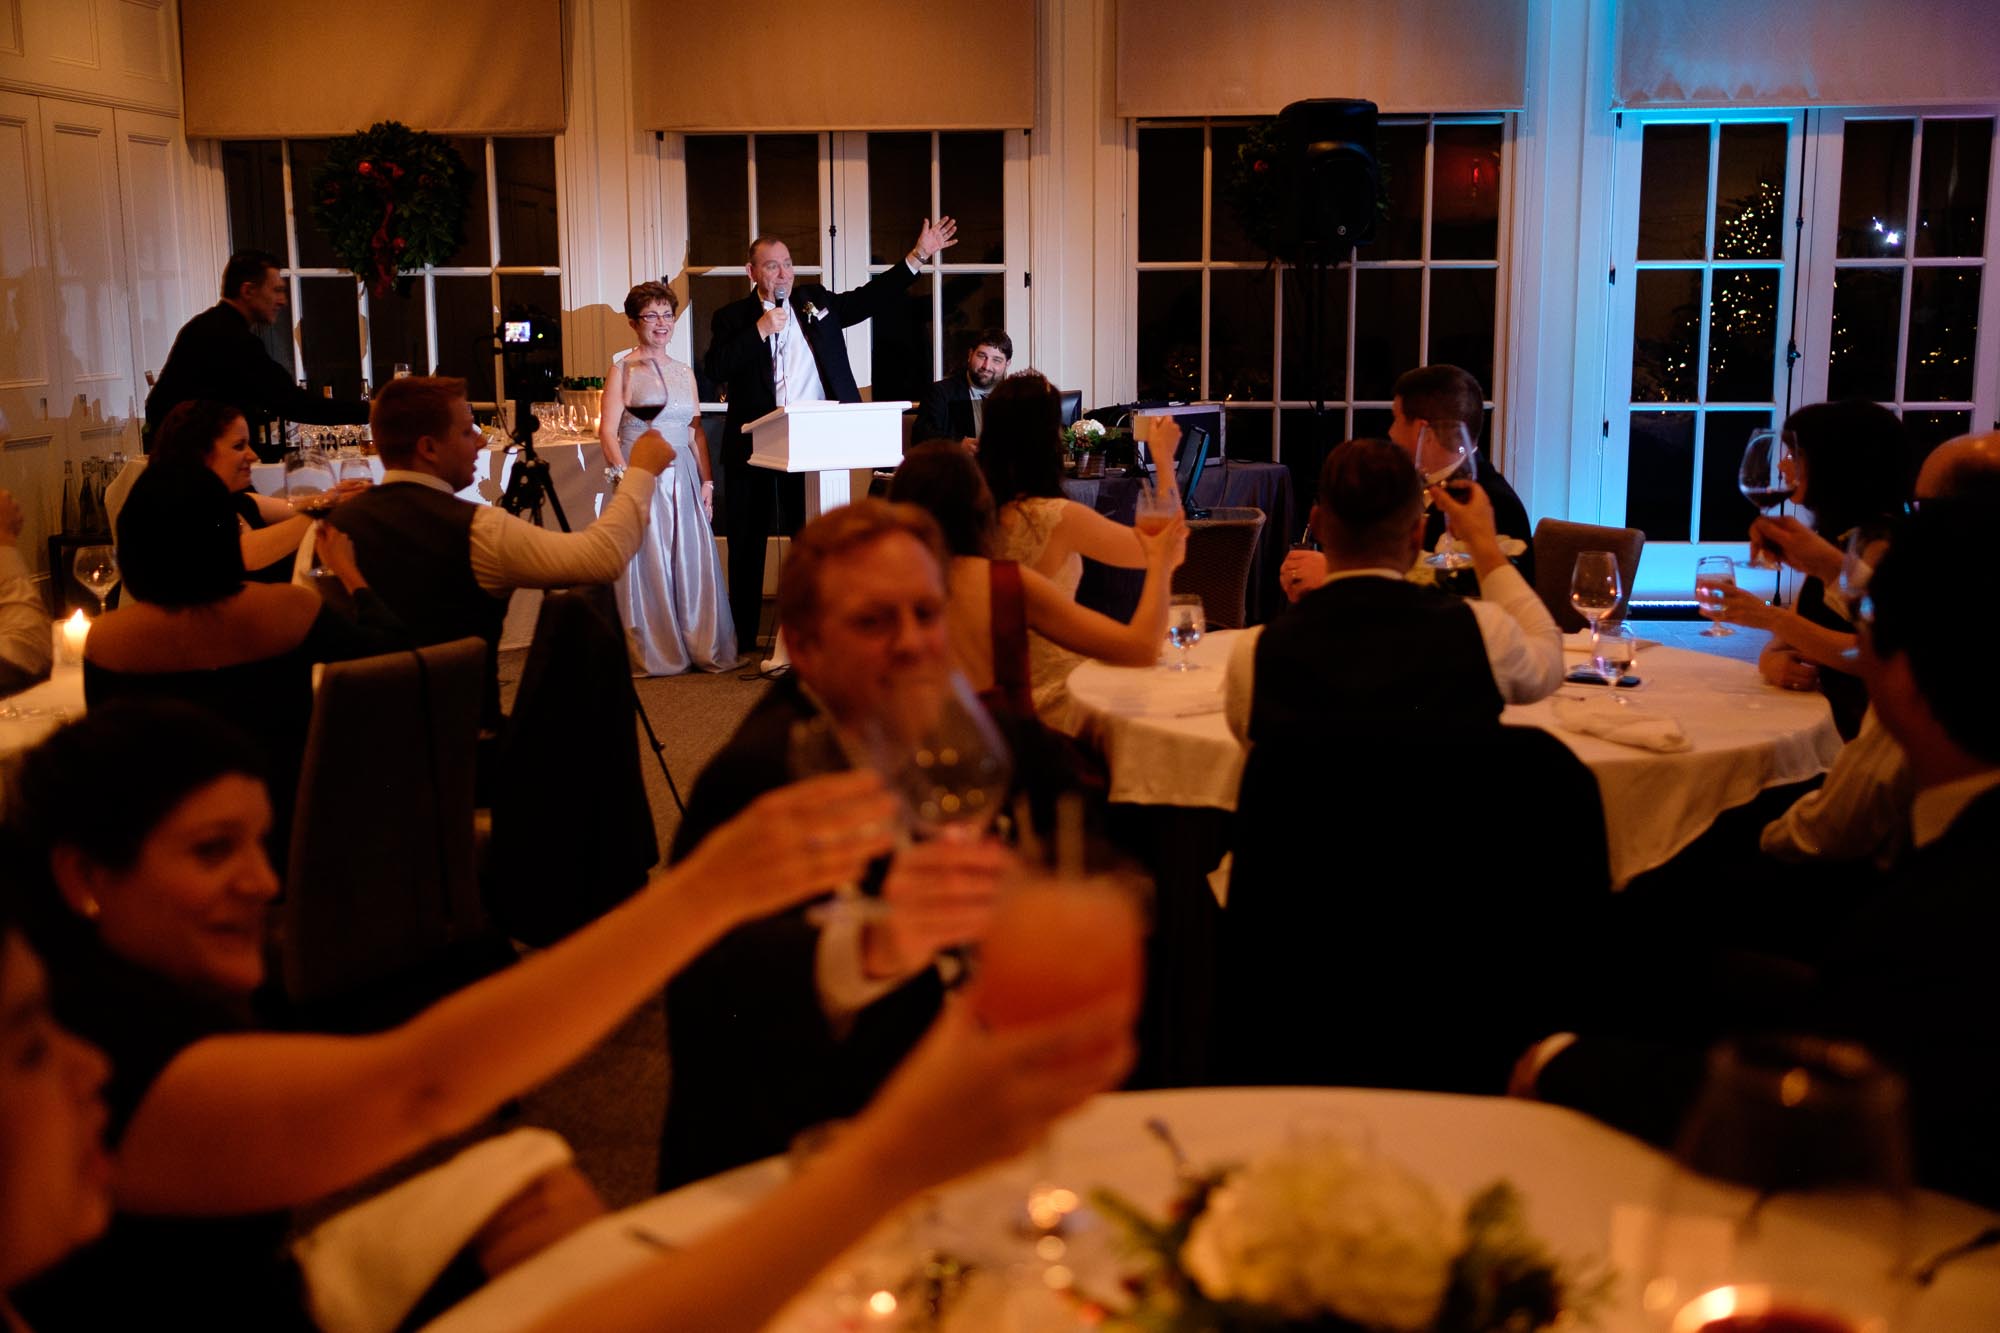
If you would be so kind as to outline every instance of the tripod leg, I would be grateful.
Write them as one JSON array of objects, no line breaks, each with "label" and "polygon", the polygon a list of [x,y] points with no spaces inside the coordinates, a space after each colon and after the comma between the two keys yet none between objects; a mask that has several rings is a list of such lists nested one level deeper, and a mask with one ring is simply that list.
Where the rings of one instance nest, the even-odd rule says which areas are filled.
[{"label": "tripod leg", "polygon": [[678,810],[681,814],[685,815],[685,807],[664,755],[664,744],[659,740],[635,685],[630,687],[630,697],[647,739]]}]

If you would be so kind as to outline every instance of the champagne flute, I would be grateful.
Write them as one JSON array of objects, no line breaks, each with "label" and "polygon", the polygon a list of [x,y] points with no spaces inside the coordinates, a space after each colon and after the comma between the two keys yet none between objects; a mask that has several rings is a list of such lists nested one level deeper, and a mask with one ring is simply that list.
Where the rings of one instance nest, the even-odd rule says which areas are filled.
[{"label": "champagne flute", "polygon": [[1610,551],[1592,550],[1578,553],[1573,570],[1570,600],[1572,607],[1590,623],[1593,646],[1597,640],[1601,623],[1618,610],[1623,598],[1622,576],[1616,555]]},{"label": "champagne flute", "polygon": [[1862,608],[1873,572],[1887,550],[1890,542],[1890,529],[1888,523],[1870,522],[1855,526],[1849,533],[1837,586],[1849,620],[1857,623],[1862,617]]},{"label": "champagne flute", "polygon": [[[1762,513],[1775,514],[1793,495],[1797,483],[1798,463],[1795,445],[1788,433],[1766,427],[1752,432],[1748,439],[1739,469],[1738,487],[1746,499]],[[1760,548],[1752,548],[1751,567],[1762,569],[1777,569],[1778,561]]]},{"label": "champagne flute", "polygon": [[1200,668],[1188,660],[1189,650],[1202,639],[1205,633],[1205,614],[1201,596],[1194,594],[1173,594],[1170,599],[1167,633],[1168,642],[1180,651],[1178,663],[1170,664],[1169,669],[1185,672]]},{"label": "champagne flute", "polygon": [[72,568],[74,577],[98,599],[101,615],[105,613],[107,596],[120,579],[114,546],[99,544],[85,546],[78,549],[73,560]]},{"label": "champagne flute", "polygon": [[1850,1333],[1897,1328],[1908,1297],[1910,1171],[1903,1083],[1858,1046],[1805,1037],[1766,1037],[1721,1044],[1710,1054],[1705,1082],[1679,1138],[1675,1165],[1664,1185],[1641,1286],[1641,1302],[1654,1327],[1670,1333]]},{"label": "champagne flute", "polygon": [[1733,561],[1729,556],[1705,556],[1698,560],[1695,581],[1695,593],[1698,607],[1703,615],[1709,617],[1713,623],[1701,632],[1704,637],[1719,637],[1733,635],[1735,630],[1713,618],[1723,612],[1724,602],[1721,589],[1736,587]]}]

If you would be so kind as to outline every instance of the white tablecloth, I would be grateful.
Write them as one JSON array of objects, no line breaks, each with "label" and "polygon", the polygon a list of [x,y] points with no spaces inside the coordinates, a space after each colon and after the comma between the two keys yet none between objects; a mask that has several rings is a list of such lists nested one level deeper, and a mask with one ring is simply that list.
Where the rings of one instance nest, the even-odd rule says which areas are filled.
[{"label": "white tablecloth", "polygon": [[58,666],[48,679],[0,701],[0,760],[4,760],[37,744],[64,722],[82,716],[85,709],[81,666]]},{"label": "white tablecloth", "polygon": [[[1056,1129],[1050,1162],[1056,1179],[1079,1189],[1109,1186],[1144,1207],[1158,1209],[1173,1193],[1172,1169],[1160,1144],[1143,1129],[1151,1116],[1166,1120],[1194,1165],[1206,1167],[1281,1145],[1296,1132],[1333,1130],[1357,1136],[1459,1200],[1504,1175],[1524,1192],[1529,1225],[1565,1258],[1607,1258],[1626,1276],[1598,1326],[1610,1333],[1635,1333],[1648,1327],[1636,1310],[1633,1273],[1642,1267],[1646,1218],[1660,1197],[1670,1164],[1656,1151],[1568,1110],[1510,1099],[1339,1089],[1205,1089],[1103,1095]],[[662,1246],[685,1245],[777,1187],[785,1178],[785,1164],[774,1159],[700,1182],[597,1222],[502,1278],[431,1326],[433,1333],[484,1333],[521,1327],[573,1293],[658,1257]],[[1957,1333],[2000,1326],[2000,1252],[1986,1252],[1944,1268],[1934,1285],[1916,1298],[1904,1333]],[[1000,1233],[1027,1180],[1028,1165],[1019,1162],[990,1170],[943,1192],[936,1212],[951,1244],[1006,1244]],[[1916,1203],[1913,1253],[1926,1257],[2000,1220],[1966,1203],[1923,1194]],[[772,1326],[793,1333],[826,1326],[804,1299]]]},{"label": "white tablecloth", "polygon": [[[1655,645],[1641,652],[1634,670],[1645,683],[1624,694],[1633,706],[1678,718],[1693,747],[1687,752],[1661,755],[1566,731],[1556,723],[1552,701],[1506,708],[1503,722],[1543,727],[1567,742],[1597,777],[1605,805],[1612,883],[1621,888],[1636,875],[1666,862],[1714,822],[1720,812],[1745,802],[1767,787],[1806,779],[1828,768],[1841,745],[1823,696],[1782,690],[1765,684],[1750,661]],[[1186,674],[1155,668],[1121,668],[1088,661],[1073,672],[1068,684],[1086,728],[1110,759],[1112,801],[1234,809],[1244,756],[1222,713],[1222,681],[1236,631],[1210,633],[1192,652],[1204,669]],[[1562,692],[1575,696],[1603,688],[1565,685]],[[1568,664],[1582,664],[1585,655],[1570,651]]]}]

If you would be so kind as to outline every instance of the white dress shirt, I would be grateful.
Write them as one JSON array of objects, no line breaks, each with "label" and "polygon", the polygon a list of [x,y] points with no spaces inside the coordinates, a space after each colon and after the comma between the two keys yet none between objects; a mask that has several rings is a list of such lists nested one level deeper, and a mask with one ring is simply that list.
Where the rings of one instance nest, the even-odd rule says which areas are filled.
[{"label": "white dress shirt", "polygon": [[[1561,634],[1539,596],[1514,567],[1504,564],[1481,580],[1481,596],[1467,601],[1477,624],[1496,685],[1506,703],[1530,703],[1545,697],[1559,688],[1564,671]],[[1254,685],[1254,656],[1263,626],[1246,630],[1235,642],[1225,684],[1227,721],[1237,737],[1247,739]],[[1403,580],[1402,572],[1375,568],[1331,573],[1325,583],[1364,576]]]},{"label": "white dress shirt", "polygon": [[[768,343],[775,341],[775,358],[783,367],[782,382],[783,391],[778,398],[779,407],[802,402],[823,401],[826,396],[809,343],[800,324],[809,318],[803,309],[791,305],[788,325]],[[766,300],[761,303],[767,311],[775,308],[775,302]],[[774,373],[774,388],[778,378]]]},{"label": "white dress shirt", "polygon": [[2000,784],[2000,768],[1993,768],[1921,791],[1914,799],[1911,818],[1912,844],[1920,849],[1943,836],[1972,802]]},{"label": "white dress shirt", "polygon": [[1879,868],[1888,869],[1901,851],[1908,835],[1914,788],[1903,749],[1870,706],[1854,739],[1843,747],[1820,789],[1805,795],[1763,829],[1759,840],[1763,853],[1787,863],[1871,859]]},{"label": "white dress shirt", "polygon": [[[518,588],[542,588],[612,582],[625,570],[640,544],[649,521],[656,476],[640,468],[630,468],[598,518],[583,530],[570,533],[545,529],[493,505],[479,505],[470,525],[470,565],[480,588],[501,597]],[[448,494],[456,494],[447,481],[427,473],[385,468],[381,483],[409,482]],[[300,562],[302,568],[310,565],[310,550]]]},{"label": "white dress shirt", "polygon": [[42,596],[35,588],[25,563],[17,547],[12,543],[0,546],[0,657],[33,677],[47,672],[51,666],[53,646],[50,622]]}]

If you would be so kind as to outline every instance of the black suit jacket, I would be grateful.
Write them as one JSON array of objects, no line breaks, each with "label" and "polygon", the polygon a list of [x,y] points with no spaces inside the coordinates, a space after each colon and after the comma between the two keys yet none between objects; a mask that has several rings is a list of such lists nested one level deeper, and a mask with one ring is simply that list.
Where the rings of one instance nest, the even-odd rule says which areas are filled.
[{"label": "black suit jacket", "polygon": [[[1499,469],[1490,462],[1483,449],[1475,450],[1477,472],[1476,481],[1486,492],[1493,505],[1496,531],[1501,536],[1520,538],[1526,545],[1525,553],[1511,561],[1533,587],[1535,574],[1532,532],[1525,506]],[[1438,539],[1445,531],[1446,519],[1442,511],[1434,507],[1428,512],[1425,534],[1425,550],[1434,550]]]},{"label": "black suit jacket", "polygon": [[[711,320],[711,343],[703,363],[709,378],[724,385],[727,411],[720,453],[725,462],[740,463],[749,458],[750,442],[742,427],[775,409],[776,401],[771,348],[755,329],[764,309],[754,289],[748,296],[718,308]],[[834,293],[815,283],[795,287],[787,301],[792,313],[791,335],[805,334],[827,399],[851,404],[862,401],[842,330],[884,312],[917,278],[901,259],[867,283],[846,293]],[[818,318],[807,314],[808,305],[818,312]]]},{"label": "black suit jacket", "polygon": [[[848,1032],[835,1034],[820,1005],[814,973],[818,932],[799,908],[739,927],[684,969],[666,989],[667,1031],[673,1076],[659,1166],[662,1189],[785,1150],[793,1137],[811,1125],[856,1114],[935,1017],[943,997],[936,969],[926,969],[856,1015]],[[788,764],[791,726],[814,712],[794,679],[775,685],[703,773],[690,794],[669,860],[679,862],[710,832],[742,811],[754,798],[791,780]]]},{"label": "black suit jacket", "polygon": [[226,302],[220,302],[182,326],[146,403],[147,429],[154,430],[173,407],[188,400],[206,399],[229,403],[242,411],[254,431],[266,421],[276,418],[313,424],[362,424],[368,421],[369,403],[324,398],[297,387],[288,369],[272,359],[242,314]]},{"label": "black suit jacket", "polygon": [[934,439],[959,440],[978,437],[974,422],[970,384],[962,372],[934,382],[926,392],[919,406],[911,435],[912,444]]},{"label": "black suit jacket", "polygon": [[[1912,1135],[1919,1178],[1927,1185],[2000,1208],[2000,1033],[2000,895],[1994,894],[1994,866],[2000,863],[2000,787],[1970,803],[1940,838],[1911,854],[1899,872],[1847,925],[1843,944],[1817,974],[1794,972],[1789,987],[1775,971],[1759,972],[1756,992],[1737,984],[1720,1007],[1734,1030],[1781,1029],[1813,1031],[1858,1040],[1909,1078]],[[1645,1042],[1586,1036],[1549,1062],[1538,1082],[1539,1093],[1656,1142],[1669,1141],[1698,1087],[1702,1063],[1699,1041]],[[1743,969],[1727,973],[1739,983]]]}]

